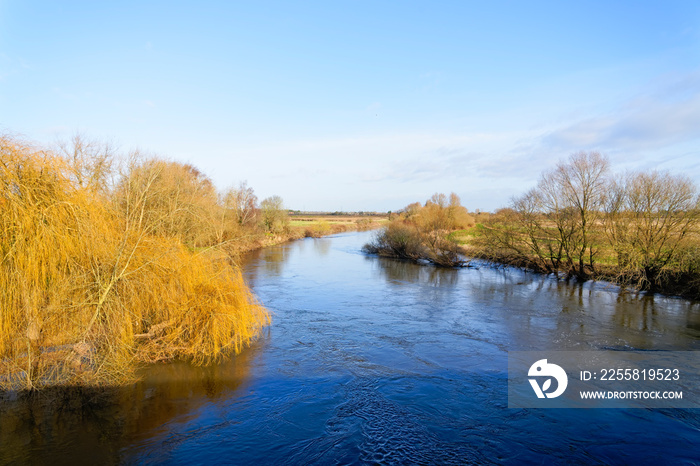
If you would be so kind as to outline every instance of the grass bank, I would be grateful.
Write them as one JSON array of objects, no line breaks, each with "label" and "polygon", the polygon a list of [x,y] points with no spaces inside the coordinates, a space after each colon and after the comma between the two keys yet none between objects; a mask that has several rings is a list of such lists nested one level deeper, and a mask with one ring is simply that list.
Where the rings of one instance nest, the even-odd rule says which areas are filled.
[{"label": "grass bank", "polygon": [[227,247],[227,254],[236,255],[255,250],[304,238],[318,238],[349,231],[364,231],[378,229],[387,224],[388,220],[387,216],[377,214],[368,216],[315,214],[311,215],[291,216],[287,225],[281,230],[275,233],[265,232],[256,232],[243,237],[233,245]]},{"label": "grass bank", "polygon": [[[555,268],[544,264],[541,258],[535,254],[526,254],[521,251],[526,248],[524,242],[519,245],[522,249],[515,250],[511,248],[493,246],[491,235],[497,234],[488,223],[476,226],[458,237],[460,253],[466,256],[481,259],[491,263],[516,267],[537,273],[554,274],[564,279],[607,281],[633,290],[664,294],[694,300],[700,300],[700,241],[691,238],[687,246],[678,252],[676,260],[666,265],[661,273],[657,273],[654,281],[650,281],[644,269],[630,264],[620,265],[617,256],[609,246],[604,243],[592,245],[598,252],[598,260],[591,266],[587,264],[585,278],[572,273],[565,260],[561,261],[561,266]],[[497,213],[494,220],[498,218]]]},{"label": "grass bank", "polygon": [[686,176],[653,170],[612,174],[607,159],[599,153],[580,152],[557,164],[553,169],[543,172],[537,185],[512,201],[509,207],[498,210],[471,235],[461,236],[462,242],[468,244],[468,253],[496,262],[523,266],[539,272],[550,273],[580,280],[603,279],[642,290],[676,295],[700,300],[700,198],[696,184]]}]

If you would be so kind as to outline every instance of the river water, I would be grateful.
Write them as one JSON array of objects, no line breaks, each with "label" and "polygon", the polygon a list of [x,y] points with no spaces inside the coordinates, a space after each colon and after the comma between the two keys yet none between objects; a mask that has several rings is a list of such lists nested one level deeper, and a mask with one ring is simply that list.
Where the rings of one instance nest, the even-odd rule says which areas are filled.
[{"label": "river water", "polygon": [[700,463],[700,410],[590,409],[508,409],[507,404],[507,352],[515,350],[571,350],[634,349],[700,350],[700,304],[680,299],[624,293],[615,286],[599,283],[575,284],[516,270],[488,267],[447,270],[366,256],[359,251],[372,232],[302,240],[261,250],[246,256],[242,264],[248,281],[263,304],[273,313],[273,322],[257,343],[227,363],[201,369],[182,364],[156,365],[144,371],[141,383],[87,401],[80,390],[59,399],[3,400],[0,415],[0,462],[45,464],[118,463],[226,464],[456,464],[521,463],[620,464]]}]

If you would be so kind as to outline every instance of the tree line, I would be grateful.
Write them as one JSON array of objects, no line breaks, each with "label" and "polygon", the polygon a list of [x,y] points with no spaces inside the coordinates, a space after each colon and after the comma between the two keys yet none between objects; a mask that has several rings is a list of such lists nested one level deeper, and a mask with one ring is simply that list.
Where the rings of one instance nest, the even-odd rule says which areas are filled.
[{"label": "tree line", "polygon": [[697,187],[688,177],[655,170],[647,172],[639,171],[616,174],[611,173],[609,160],[598,152],[579,152],[541,174],[536,186],[512,200],[509,207],[498,210],[483,227],[476,245],[479,254],[493,260],[524,265],[546,273],[560,273],[583,280],[603,276],[648,290],[665,289],[697,292],[700,276],[699,234],[700,202]]}]

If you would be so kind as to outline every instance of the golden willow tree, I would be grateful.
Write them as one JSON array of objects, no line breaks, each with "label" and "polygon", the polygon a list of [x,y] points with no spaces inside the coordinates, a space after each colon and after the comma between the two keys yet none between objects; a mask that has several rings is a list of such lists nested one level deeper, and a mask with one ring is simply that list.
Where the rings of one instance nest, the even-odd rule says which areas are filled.
[{"label": "golden willow tree", "polygon": [[122,383],[133,379],[135,364],[177,358],[202,364],[235,353],[252,341],[269,321],[269,315],[246,287],[240,271],[213,248],[201,248],[214,242],[217,236],[213,221],[220,214],[217,195],[210,182],[191,166],[132,156],[120,173],[113,170],[114,158],[109,147],[87,142],[79,136],[56,152],[40,150],[14,137],[2,136],[0,144],[0,387],[18,389],[70,384],[91,385]]}]

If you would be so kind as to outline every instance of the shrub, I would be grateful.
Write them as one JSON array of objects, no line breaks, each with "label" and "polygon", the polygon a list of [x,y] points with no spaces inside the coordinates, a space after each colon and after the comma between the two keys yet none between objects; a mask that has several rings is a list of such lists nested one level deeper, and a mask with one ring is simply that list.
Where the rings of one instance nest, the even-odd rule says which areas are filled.
[{"label": "shrub", "polygon": [[364,246],[363,251],[383,256],[409,259],[414,261],[425,260],[437,265],[447,267],[462,266],[466,263],[460,256],[458,243],[449,236],[452,231],[469,227],[474,225],[474,219],[461,204],[459,197],[453,193],[448,197],[443,194],[435,194],[422,206],[418,203],[409,204],[396,219],[380,232],[373,242]]},{"label": "shrub", "polygon": [[389,225],[379,232],[373,241],[363,246],[363,251],[372,254],[388,257],[396,257],[415,261],[425,257],[426,251],[419,233],[415,228],[405,224],[400,221],[393,221]]}]

